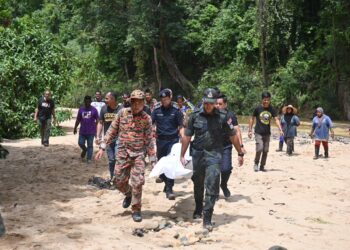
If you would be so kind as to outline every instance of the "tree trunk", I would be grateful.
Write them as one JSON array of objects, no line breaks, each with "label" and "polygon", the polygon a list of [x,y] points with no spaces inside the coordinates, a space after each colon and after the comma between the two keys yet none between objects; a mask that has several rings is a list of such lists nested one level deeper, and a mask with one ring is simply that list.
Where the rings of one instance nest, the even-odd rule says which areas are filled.
[{"label": "tree trunk", "polygon": [[124,63],[124,69],[127,80],[129,81],[130,77],[129,79],[129,74],[126,60]]},{"label": "tree trunk", "polygon": [[266,69],[266,55],[267,51],[266,46],[267,26],[266,17],[266,0],[257,0],[258,10],[258,27],[260,39],[259,53],[260,57],[260,61],[263,79],[263,83],[265,87],[268,87],[268,81]]},{"label": "tree trunk", "polygon": [[158,61],[157,48],[155,47],[153,47],[154,57],[154,61],[156,74],[156,78],[158,83],[158,90],[160,90],[162,86],[160,74],[159,65]]},{"label": "tree trunk", "polygon": [[168,71],[171,76],[180,86],[185,92],[187,95],[191,95],[192,91],[193,91],[194,87],[190,81],[185,77],[179,69],[174,59],[168,50],[166,45],[163,40],[161,47],[161,54],[162,58],[166,65],[168,69]]},{"label": "tree trunk", "polygon": [[[180,86],[185,92],[187,95],[191,95],[193,91],[194,87],[190,81],[185,77],[179,69],[173,57],[168,49],[166,39],[165,29],[163,21],[162,12],[163,11],[159,11],[160,16],[159,21],[159,29],[160,33],[159,40],[161,57],[163,61],[164,61],[167,67],[168,71],[170,75]],[[163,5],[162,0],[160,0],[158,6],[159,9],[161,9]]]}]

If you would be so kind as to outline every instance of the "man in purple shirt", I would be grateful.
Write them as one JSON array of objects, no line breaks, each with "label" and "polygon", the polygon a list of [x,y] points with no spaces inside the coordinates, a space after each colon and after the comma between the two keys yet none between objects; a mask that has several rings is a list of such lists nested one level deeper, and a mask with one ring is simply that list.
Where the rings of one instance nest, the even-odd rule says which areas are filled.
[{"label": "man in purple shirt", "polygon": [[[91,96],[85,96],[84,101],[84,106],[80,107],[78,113],[74,129],[74,134],[76,134],[78,125],[81,124],[79,132],[79,137],[78,144],[82,150],[81,154],[81,158],[84,159],[87,154],[87,163],[90,163],[92,158],[93,152],[93,143],[94,137],[96,133],[96,127],[98,120],[98,113],[97,109],[90,105],[92,101]],[[85,146],[87,141],[87,147]]]}]

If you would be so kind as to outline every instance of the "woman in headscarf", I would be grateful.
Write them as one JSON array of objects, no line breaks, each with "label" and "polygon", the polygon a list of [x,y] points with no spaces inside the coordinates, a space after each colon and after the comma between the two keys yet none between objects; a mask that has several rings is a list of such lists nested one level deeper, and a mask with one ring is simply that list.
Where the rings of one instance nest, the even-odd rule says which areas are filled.
[{"label": "woman in headscarf", "polygon": [[297,109],[291,105],[287,105],[289,106],[285,106],[282,110],[283,114],[281,118],[281,123],[284,135],[284,139],[287,145],[287,153],[290,157],[291,156],[294,150],[294,138],[297,134],[297,126],[301,125],[300,124],[300,121],[297,115],[296,116],[297,110]]},{"label": "woman in headscarf", "polygon": [[319,107],[316,110],[316,115],[313,119],[311,133],[310,131],[310,136],[315,138],[315,154],[314,159],[318,159],[319,157],[319,152],[321,143],[321,141],[324,149],[324,157],[328,159],[329,153],[328,149],[329,131],[331,131],[331,136],[334,140],[334,137],[333,124],[329,116],[325,115],[324,112],[323,108]]}]

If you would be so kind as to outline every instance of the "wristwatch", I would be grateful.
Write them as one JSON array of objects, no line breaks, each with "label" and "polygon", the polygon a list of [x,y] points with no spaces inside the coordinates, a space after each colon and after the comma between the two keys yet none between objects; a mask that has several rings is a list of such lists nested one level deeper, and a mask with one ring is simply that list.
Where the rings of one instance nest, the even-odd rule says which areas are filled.
[{"label": "wristwatch", "polygon": [[243,153],[238,153],[238,156],[243,157],[244,157],[244,153],[242,152]]}]

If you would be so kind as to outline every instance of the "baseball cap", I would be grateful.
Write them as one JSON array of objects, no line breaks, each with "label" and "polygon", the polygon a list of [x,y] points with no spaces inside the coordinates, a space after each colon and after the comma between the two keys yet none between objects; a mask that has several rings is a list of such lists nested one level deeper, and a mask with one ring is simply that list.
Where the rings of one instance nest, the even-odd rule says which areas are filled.
[{"label": "baseball cap", "polygon": [[132,91],[132,92],[130,96],[130,99],[144,99],[145,97],[145,95],[143,91],[139,90],[136,90]]}]

